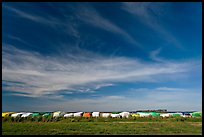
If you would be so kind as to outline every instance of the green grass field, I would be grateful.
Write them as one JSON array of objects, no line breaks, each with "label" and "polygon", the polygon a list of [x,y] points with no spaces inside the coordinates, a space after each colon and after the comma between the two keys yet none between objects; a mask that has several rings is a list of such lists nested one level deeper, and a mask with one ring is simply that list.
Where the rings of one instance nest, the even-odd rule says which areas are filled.
[{"label": "green grass field", "polygon": [[2,121],[2,134],[5,135],[64,135],[62,134],[71,135],[109,135],[107,134],[115,135],[121,134],[125,135],[129,134],[150,135],[170,135],[174,134],[179,135],[202,135],[202,118],[170,118],[166,119],[158,118],[142,118],[116,119],[106,118],[108,119],[100,118],[96,119],[88,118],[62,118],[56,120],[44,122],[37,120],[37,119],[33,121],[23,120],[20,122],[11,121],[7,120]]}]

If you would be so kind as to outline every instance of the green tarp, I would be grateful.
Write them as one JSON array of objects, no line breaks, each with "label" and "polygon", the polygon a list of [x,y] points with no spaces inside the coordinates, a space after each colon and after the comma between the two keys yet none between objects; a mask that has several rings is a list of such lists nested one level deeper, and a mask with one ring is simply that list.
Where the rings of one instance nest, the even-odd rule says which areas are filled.
[{"label": "green tarp", "polygon": [[45,113],[44,116],[51,116],[51,113]]},{"label": "green tarp", "polygon": [[33,113],[32,116],[39,116],[41,114],[39,113]]},{"label": "green tarp", "polygon": [[119,112],[112,112],[112,114],[119,114]]},{"label": "green tarp", "polygon": [[46,113],[47,112],[37,112],[41,115],[42,115]]},{"label": "green tarp", "polygon": [[192,116],[203,116],[199,113],[192,113]]},{"label": "green tarp", "polygon": [[172,114],[172,116],[180,116],[180,114]]},{"label": "green tarp", "polygon": [[202,116],[202,112],[193,112],[193,114],[201,114]]},{"label": "green tarp", "polygon": [[160,113],[152,112],[148,113],[151,114],[153,116],[160,116]]}]

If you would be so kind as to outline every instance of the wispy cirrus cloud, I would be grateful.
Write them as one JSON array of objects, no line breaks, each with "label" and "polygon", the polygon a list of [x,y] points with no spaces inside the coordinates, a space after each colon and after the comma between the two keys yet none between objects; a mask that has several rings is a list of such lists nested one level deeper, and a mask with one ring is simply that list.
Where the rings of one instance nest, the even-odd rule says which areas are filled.
[{"label": "wispy cirrus cloud", "polygon": [[158,87],[160,88],[156,88],[156,90],[163,91],[183,91],[186,90],[181,88],[177,88],[165,87]]},{"label": "wispy cirrus cloud", "polygon": [[109,32],[120,35],[120,36],[125,38],[125,40],[134,45],[140,48],[142,48],[142,45],[134,38],[123,29],[118,26],[114,23],[109,20],[101,15],[100,14],[95,8],[90,5],[85,5],[87,6],[80,6],[76,8],[80,9],[77,11],[76,17],[80,20],[86,23],[97,27]]},{"label": "wispy cirrus cloud", "polygon": [[161,51],[161,47],[157,49],[150,52],[150,57],[152,60],[160,62],[165,61],[165,60],[160,58],[159,56],[158,58],[158,55]]},{"label": "wispy cirrus cloud", "polygon": [[7,37],[13,40],[19,41],[20,42],[29,46],[33,46],[24,40],[18,37],[11,35],[6,35]]},{"label": "wispy cirrus cloud", "polygon": [[157,33],[163,37],[160,37],[169,43],[173,44],[176,47],[180,49],[184,49],[184,48],[174,35],[164,27],[163,23],[161,22],[162,18],[163,15],[161,14],[165,13],[165,8],[168,9],[168,4],[164,3],[160,3],[142,2],[123,2],[121,6],[121,8],[129,13],[134,15],[139,18],[140,21],[153,30]]},{"label": "wispy cirrus cloud", "polygon": [[[26,96],[37,97],[41,96],[46,95],[58,94],[62,92],[66,93],[85,92],[91,92],[101,88],[109,86],[113,86],[115,82],[130,82],[137,81],[148,82],[152,82],[152,79],[156,81],[156,77],[160,77],[165,74],[168,75],[176,75],[181,73],[185,73],[187,75],[189,71],[197,67],[200,67],[195,65],[201,63],[196,61],[192,62],[187,60],[185,61],[158,62],[154,63],[142,61],[138,59],[133,59],[125,57],[108,57],[81,50],[79,54],[75,54],[70,53],[66,56],[44,56],[36,52],[31,52],[19,49],[7,44],[3,44],[2,57],[2,80],[7,82],[10,86],[4,86],[7,90],[20,92],[26,94]],[[8,83],[13,81],[14,83]],[[80,89],[79,87],[85,87]]]},{"label": "wispy cirrus cloud", "polygon": [[20,10],[10,6],[3,5],[3,8],[5,8],[11,11],[20,17],[36,22],[41,23],[52,26],[60,23],[58,21],[57,18],[51,17],[53,18],[38,16],[40,15],[31,14]]},{"label": "wispy cirrus cloud", "polygon": [[[123,29],[118,26],[109,20],[99,14],[92,6],[87,4],[86,6],[78,6],[73,9],[77,12],[73,14],[73,18],[77,18],[75,19],[82,21],[86,23],[97,27],[120,36],[123,37],[128,42],[142,49],[143,48],[141,44],[127,32]],[[5,8],[10,11],[11,11],[20,17],[24,18],[25,19],[46,25],[47,25],[56,30],[60,30],[59,29],[70,35],[74,36],[77,38],[81,37],[79,32],[78,29],[79,22],[78,24],[75,22],[69,19],[71,17],[67,17],[65,12],[64,14],[62,9],[60,11],[64,18],[63,19],[59,19],[53,16],[47,15],[42,16],[29,13],[30,12],[25,12],[19,9],[10,6],[4,5],[3,4],[3,8]]]},{"label": "wispy cirrus cloud", "polygon": [[[17,17],[20,17],[34,22],[42,24],[48,26],[57,31],[60,30],[64,32],[65,34],[69,34],[69,36],[73,36],[77,38],[81,37],[80,36],[79,32],[78,32],[76,23],[73,22],[67,18],[63,18],[63,20],[55,17],[48,14],[42,14],[45,16],[37,15],[32,13],[26,12],[22,10],[9,6],[5,5],[3,5],[2,8],[4,8],[14,13],[14,15],[17,15]],[[73,23],[70,23],[71,22]]]},{"label": "wispy cirrus cloud", "polygon": [[103,87],[115,86],[114,85],[116,84],[107,83],[103,83],[105,84],[100,84],[95,87],[95,89],[99,89]]}]

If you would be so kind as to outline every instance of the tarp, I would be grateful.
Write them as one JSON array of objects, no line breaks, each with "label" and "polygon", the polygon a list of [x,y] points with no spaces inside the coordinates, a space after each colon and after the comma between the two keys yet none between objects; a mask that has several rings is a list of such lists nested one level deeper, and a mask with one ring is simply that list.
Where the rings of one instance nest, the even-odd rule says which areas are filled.
[{"label": "tarp", "polygon": [[173,113],[172,116],[181,116],[181,114],[175,113]]},{"label": "tarp", "polygon": [[99,117],[100,112],[92,112],[92,117]]},{"label": "tarp", "polygon": [[40,115],[44,115],[46,112],[38,112]]},{"label": "tarp", "polygon": [[57,111],[53,113],[53,117],[60,117],[64,116],[65,112],[59,111]]},{"label": "tarp", "polygon": [[112,114],[119,114],[121,112],[112,112]]},{"label": "tarp", "polygon": [[148,113],[151,114],[153,116],[160,116],[160,113],[152,112]]},{"label": "tarp", "polygon": [[23,114],[25,113],[21,112],[18,112],[20,113],[15,113],[10,116],[13,117],[18,117],[22,115]]},{"label": "tarp", "polygon": [[40,113],[33,113],[32,116],[40,116]]},{"label": "tarp", "polygon": [[160,115],[160,116],[165,117],[170,117],[172,115],[168,113],[163,113],[161,114]]},{"label": "tarp", "polygon": [[87,112],[88,113],[84,113],[83,116],[84,117],[91,117],[91,113]]},{"label": "tarp", "polygon": [[203,116],[199,113],[192,113],[192,116],[196,117],[199,116]]},{"label": "tarp", "polygon": [[122,112],[118,114],[123,117],[124,119],[124,117],[128,118],[130,114],[129,112]]},{"label": "tarp", "polygon": [[44,116],[51,116],[51,113],[46,113],[44,114],[42,115]]},{"label": "tarp", "polygon": [[2,112],[2,117],[6,117],[8,114],[4,112]]},{"label": "tarp", "polygon": [[29,113],[25,113],[20,116],[22,117],[27,117],[32,115],[32,113],[28,112]]},{"label": "tarp", "polygon": [[140,117],[148,117],[152,115],[148,113],[139,113]]},{"label": "tarp", "polygon": [[109,117],[110,115],[110,113],[102,113],[102,117]]},{"label": "tarp", "polygon": [[74,113],[67,113],[69,114],[65,114],[64,117],[73,117],[74,115]]},{"label": "tarp", "polygon": [[193,112],[193,114],[198,114],[202,115],[202,112]]},{"label": "tarp", "polygon": [[131,114],[132,117],[140,117],[140,114]]},{"label": "tarp", "polygon": [[82,116],[83,112],[76,112],[78,113],[74,113],[74,117],[78,117]]},{"label": "tarp", "polygon": [[6,117],[10,116],[16,112],[2,112],[2,117]]},{"label": "tarp", "polygon": [[116,118],[114,117],[118,117],[119,119],[120,115],[121,114],[111,114],[111,117]]}]

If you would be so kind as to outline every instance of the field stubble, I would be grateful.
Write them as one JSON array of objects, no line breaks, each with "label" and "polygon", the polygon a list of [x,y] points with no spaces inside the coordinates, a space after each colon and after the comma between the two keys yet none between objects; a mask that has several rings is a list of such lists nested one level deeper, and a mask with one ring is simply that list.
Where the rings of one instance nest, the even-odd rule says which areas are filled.
[{"label": "field stubble", "polygon": [[4,120],[2,118],[2,134],[5,135],[60,135],[64,134],[69,135],[123,135],[129,135],[133,134],[140,135],[173,135],[171,134],[180,135],[191,135],[195,134],[202,135],[202,118],[173,118],[165,119],[159,118],[155,119],[151,118],[135,118],[123,119],[101,118],[65,118],[53,119],[49,121],[44,120],[40,121],[36,120],[37,118],[30,121],[27,119],[21,119],[20,121]]}]

